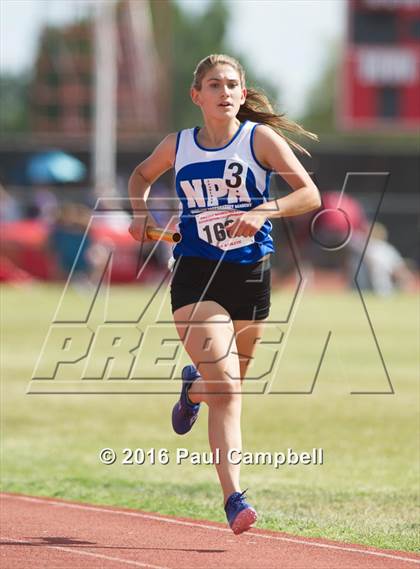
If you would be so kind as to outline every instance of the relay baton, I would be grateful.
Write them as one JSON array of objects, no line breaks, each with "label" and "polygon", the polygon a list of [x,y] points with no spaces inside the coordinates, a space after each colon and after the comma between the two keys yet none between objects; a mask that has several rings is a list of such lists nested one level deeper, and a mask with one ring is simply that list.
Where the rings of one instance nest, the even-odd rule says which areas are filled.
[{"label": "relay baton", "polygon": [[179,232],[171,231],[153,227],[148,227],[146,230],[146,234],[149,239],[157,241],[161,240],[165,241],[169,243],[177,243],[181,241],[182,237]]}]

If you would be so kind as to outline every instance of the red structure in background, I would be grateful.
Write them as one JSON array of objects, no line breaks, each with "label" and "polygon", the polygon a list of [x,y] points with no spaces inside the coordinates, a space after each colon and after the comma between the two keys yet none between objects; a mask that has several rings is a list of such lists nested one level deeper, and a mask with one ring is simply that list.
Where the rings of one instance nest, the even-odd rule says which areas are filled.
[{"label": "red structure in background", "polygon": [[345,130],[389,128],[413,130],[420,128],[420,2],[416,0],[348,0],[347,31],[347,38],[340,80],[338,108],[338,125]]}]

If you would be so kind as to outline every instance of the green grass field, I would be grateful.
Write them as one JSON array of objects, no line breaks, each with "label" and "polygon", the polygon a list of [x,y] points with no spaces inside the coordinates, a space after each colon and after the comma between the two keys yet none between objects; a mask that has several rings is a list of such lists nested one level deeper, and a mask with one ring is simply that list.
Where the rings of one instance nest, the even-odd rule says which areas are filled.
[{"label": "green grass field", "polygon": [[[350,394],[354,391],[389,392],[389,386],[359,297],[352,293],[308,293],[303,296],[290,322],[267,327],[265,339],[271,341],[281,331],[284,335],[280,345],[259,345],[253,376],[261,375],[277,350],[280,354],[272,371],[268,393],[245,393],[242,424],[245,451],[283,451],[290,447],[299,452],[321,446],[324,450],[323,466],[242,466],[242,484],[261,516],[259,527],[396,549],[412,551],[418,547],[419,416],[418,391],[418,305],[415,295],[399,295],[384,300],[366,295],[366,305],[396,394]],[[33,371],[61,295],[60,285],[35,285],[29,289],[2,288],[2,419],[2,489],[6,491],[114,505],[225,522],[222,499],[213,465],[175,464],[175,448],[185,447],[193,451],[208,451],[206,408],[192,432],[184,438],[178,437],[171,431],[170,414],[176,394],[132,394],[129,390],[153,390],[153,380],[146,386],[127,380],[94,380],[97,392],[115,385],[126,394],[34,394]],[[121,315],[134,314],[151,290],[132,286],[112,289],[112,310]],[[121,465],[121,453],[123,448],[169,449],[170,464]],[[51,390],[91,384],[78,381],[84,362],[68,366],[59,378],[38,384],[52,386]],[[163,359],[159,368],[153,360],[153,334],[149,348],[142,352],[141,370],[151,379],[169,367]],[[290,306],[292,290],[274,293],[271,318],[284,320]],[[72,290],[61,307],[67,318],[79,313],[86,297]],[[312,394],[284,394],[272,392],[310,391],[328,332],[332,335]],[[115,464],[105,467],[97,456],[103,447],[113,447],[120,455]],[[93,330],[101,321],[100,298],[88,324]],[[262,380],[248,380],[247,391],[261,391]],[[93,363],[99,360],[105,347],[98,342]],[[164,302],[163,315],[170,321],[169,303]],[[169,391],[178,391],[179,382],[171,382]],[[151,313],[140,327],[154,320]],[[160,392],[169,385],[158,381]],[[183,353],[181,363],[189,361]]]}]

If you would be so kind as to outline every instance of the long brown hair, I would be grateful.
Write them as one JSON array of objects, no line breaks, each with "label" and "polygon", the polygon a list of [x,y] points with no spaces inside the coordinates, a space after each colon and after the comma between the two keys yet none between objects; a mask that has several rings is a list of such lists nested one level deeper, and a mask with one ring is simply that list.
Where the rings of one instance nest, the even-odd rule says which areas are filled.
[{"label": "long brown hair", "polygon": [[[318,140],[318,135],[305,130],[302,126],[292,120],[287,118],[284,113],[276,113],[271,103],[265,93],[260,90],[248,88],[245,103],[240,107],[237,117],[241,122],[248,120],[267,125],[277,132],[291,147],[305,154],[310,155],[308,151],[302,146],[285,135],[285,132],[302,135],[313,140]],[[194,76],[192,87],[201,91],[202,81],[206,73],[215,66],[219,64],[229,65],[238,72],[240,79],[242,88],[246,87],[245,73],[244,69],[237,60],[230,56],[222,54],[211,54],[199,62],[194,72]]]}]

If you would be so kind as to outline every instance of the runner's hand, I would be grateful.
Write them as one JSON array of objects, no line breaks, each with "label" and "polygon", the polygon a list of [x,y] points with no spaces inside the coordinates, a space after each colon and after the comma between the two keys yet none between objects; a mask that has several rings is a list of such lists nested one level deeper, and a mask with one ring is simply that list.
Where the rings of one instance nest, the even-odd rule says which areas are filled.
[{"label": "runner's hand", "polygon": [[264,223],[267,217],[265,212],[260,212],[256,210],[250,210],[237,217],[234,221],[226,226],[226,230],[229,236],[230,237],[239,236],[250,237],[255,235],[260,229]]},{"label": "runner's hand", "polygon": [[158,226],[154,220],[149,216],[142,215],[138,217],[134,216],[129,228],[129,232],[134,239],[141,242],[142,240],[147,241],[151,241],[151,239],[147,237],[145,230],[145,224],[148,228],[150,227],[154,227],[158,228]]}]

